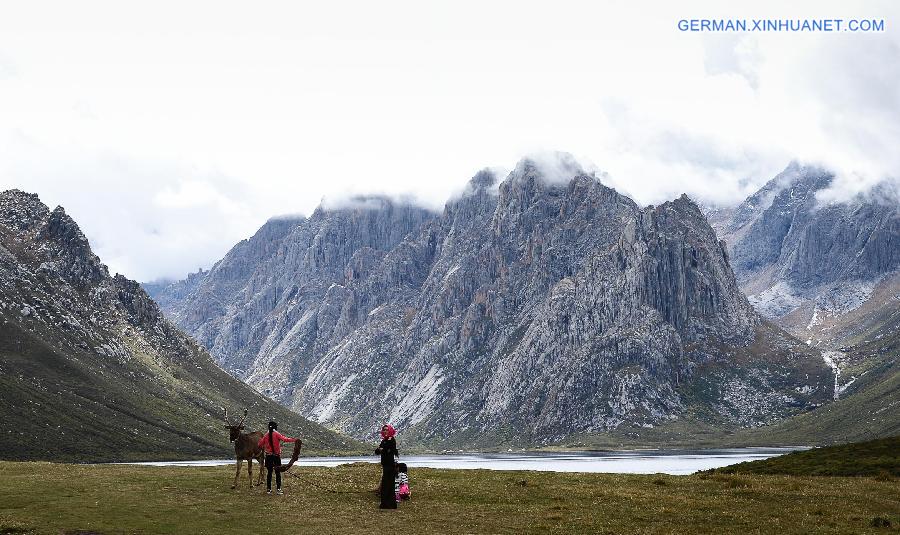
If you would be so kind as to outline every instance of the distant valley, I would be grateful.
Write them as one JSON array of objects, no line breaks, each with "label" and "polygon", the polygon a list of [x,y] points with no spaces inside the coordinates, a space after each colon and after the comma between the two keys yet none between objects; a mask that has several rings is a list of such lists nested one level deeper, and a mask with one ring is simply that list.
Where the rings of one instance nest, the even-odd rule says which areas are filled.
[{"label": "distant valley", "polygon": [[836,177],[825,169],[793,163],[760,190],[735,208],[706,212],[720,236],[726,240],[740,287],[762,314],[821,352],[825,360],[835,370],[835,397],[840,399],[824,408],[778,424],[760,435],[763,440],[847,441],[900,434],[900,282],[900,206],[896,192],[884,185],[841,202],[829,201],[825,194]]},{"label": "distant valley", "polygon": [[75,222],[60,208],[51,211],[33,194],[12,190],[0,193],[0,382],[0,408],[12,425],[0,439],[16,459],[140,459],[228,455],[220,410],[249,408],[251,427],[275,417],[319,452],[355,450],[383,420],[401,427],[406,445],[436,450],[558,446],[821,444],[900,434],[900,286],[900,220],[887,192],[823,205],[818,198],[834,178],[825,170],[794,164],[737,207],[701,207],[686,197],[644,208],[607,186],[565,154],[553,168],[525,158],[506,177],[482,170],[440,213],[383,196],[358,197],[321,206],[309,217],[274,218],[210,268],[178,281],[140,285],[106,269]]}]

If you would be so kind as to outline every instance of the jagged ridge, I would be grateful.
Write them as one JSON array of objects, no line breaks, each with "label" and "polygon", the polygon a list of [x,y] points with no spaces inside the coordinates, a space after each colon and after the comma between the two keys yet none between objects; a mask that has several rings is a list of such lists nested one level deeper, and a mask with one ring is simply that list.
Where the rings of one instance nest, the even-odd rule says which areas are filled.
[{"label": "jagged ridge", "polygon": [[825,348],[833,348],[852,343],[854,337],[874,327],[889,315],[893,306],[888,296],[896,293],[900,285],[900,211],[896,198],[880,189],[839,202],[820,202],[819,195],[832,184],[835,175],[824,169],[792,163],[785,170],[739,206],[730,220],[726,218],[719,228],[721,236],[729,243],[738,280],[754,305],[762,312],[812,344]]},{"label": "jagged ridge", "polygon": [[[317,420],[362,437],[386,418],[412,430],[410,434],[427,443],[549,442],[576,432],[599,432],[623,425],[652,426],[699,410],[726,425],[760,425],[828,399],[830,375],[821,360],[779,330],[766,327],[740,292],[728,262],[728,254],[695,204],[686,197],[645,210],[574,166],[558,166],[570,175],[550,178],[538,163],[526,159],[501,184],[488,172],[478,173],[462,196],[448,203],[440,215],[388,202],[380,210],[322,209],[272,243],[274,253],[259,261],[247,259],[242,243],[212,268],[186,300],[175,300],[169,312],[230,368],[253,385]],[[361,229],[389,227],[401,230],[382,242],[353,239]],[[252,275],[230,278],[222,268],[235,262],[256,267]],[[331,262],[312,262],[326,251]]]}]

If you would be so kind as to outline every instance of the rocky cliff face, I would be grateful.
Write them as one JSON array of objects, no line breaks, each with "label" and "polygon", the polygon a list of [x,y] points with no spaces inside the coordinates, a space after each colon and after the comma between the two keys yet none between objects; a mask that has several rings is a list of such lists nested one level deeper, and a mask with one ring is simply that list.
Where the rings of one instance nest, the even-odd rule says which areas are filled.
[{"label": "rocky cliff face", "polygon": [[[165,302],[178,302],[170,308],[174,320],[209,349],[223,367],[239,376],[248,376],[259,359],[271,358],[281,354],[314,351],[323,329],[332,329],[341,309],[335,309],[340,291],[336,284],[365,277],[372,268],[410,232],[436,216],[428,211],[380,197],[350,199],[345,205],[333,210],[319,209],[309,218],[274,219],[266,223],[253,237],[238,244],[207,273],[198,274],[186,282],[172,284],[156,294]],[[278,372],[295,375],[311,364],[298,359],[291,369]],[[177,296],[186,286],[193,286],[182,299]]]},{"label": "rocky cliff face", "polygon": [[822,202],[822,194],[835,177],[826,170],[794,163],[736,208],[709,212],[720,236],[727,240],[740,285],[758,310],[821,352],[822,358],[835,370],[835,401],[826,408],[783,421],[757,434],[758,440],[775,441],[788,439],[827,443],[890,436],[897,433],[898,375],[897,339],[900,334],[900,215],[897,195],[884,186],[842,202]]},{"label": "rocky cliff face", "polygon": [[734,268],[740,283],[754,305],[766,316],[773,319],[812,344],[830,347],[845,344],[883,318],[900,286],[900,210],[895,196],[879,190],[841,202],[823,203],[818,195],[832,183],[833,175],[825,170],[792,163],[786,170],[739,206],[731,217],[718,225],[719,234],[729,243]]},{"label": "rocky cliff face", "polygon": [[10,432],[0,434],[0,449],[7,458],[25,458],[99,460],[222,455],[228,452],[227,435],[222,433],[222,407],[247,408],[252,415],[250,425],[275,416],[322,448],[336,449],[349,442],[270,401],[220,370],[206,352],[169,322],[139,284],[121,275],[112,276],[92,251],[85,235],[60,206],[51,211],[35,195],[12,190],[0,193],[0,385],[0,411]]},{"label": "rocky cliff face", "polygon": [[[244,242],[209,271],[185,299],[173,299],[167,312],[240,377],[309,417],[362,438],[386,419],[407,429],[406,437],[432,444],[546,443],[576,432],[598,432],[623,426],[655,426],[692,413],[726,425],[760,425],[830,399],[832,379],[820,358],[759,318],[738,288],[725,249],[696,205],[686,196],[656,207],[641,208],[565,159],[552,176],[534,161],[524,160],[502,182],[487,171],[474,176],[465,192],[436,214],[378,199],[318,211],[308,220],[296,220],[293,229],[270,241],[264,259],[252,255],[265,247]],[[164,301],[175,286],[155,290]]]}]

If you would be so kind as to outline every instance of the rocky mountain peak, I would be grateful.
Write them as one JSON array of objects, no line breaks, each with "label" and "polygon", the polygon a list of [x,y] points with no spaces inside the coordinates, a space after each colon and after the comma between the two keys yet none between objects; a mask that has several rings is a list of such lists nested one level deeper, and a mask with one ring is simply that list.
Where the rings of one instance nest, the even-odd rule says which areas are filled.
[{"label": "rocky mountain peak", "polygon": [[[698,234],[693,241],[697,243],[714,244],[719,248],[724,249],[724,245],[718,242],[714,231],[709,224],[700,206],[686,194],[683,194],[676,199],[645,209],[645,213],[651,213],[657,226],[664,232],[677,229],[687,229],[691,233]],[[684,237],[691,238],[689,233]]]},{"label": "rocky mountain peak", "polygon": [[519,160],[510,175],[514,181],[516,177],[529,179],[538,177],[548,182],[568,182],[572,177],[588,174],[572,154],[559,151],[551,151],[544,153],[524,157]]},{"label": "rocky mountain peak", "polygon": [[[110,307],[127,312],[131,325],[153,329],[159,321],[165,322],[157,306],[137,283],[119,274],[111,278],[107,268],[93,252],[89,242],[77,223],[59,206],[52,211],[42,203],[37,195],[13,190],[0,193],[0,208],[5,216],[0,221],[0,230],[6,229],[6,245],[16,241],[20,244],[16,249],[18,254],[4,259],[12,264],[6,266],[18,265],[21,273],[33,273],[41,283],[32,287],[34,294],[28,297],[38,303],[44,294],[65,300],[76,300],[70,294],[73,290],[81,294],[77,299],[85,299],[93,306],[101,308]],[[36,319],[43,319],[40,312],[45,306],[34,306]],[[111,324],[112,318],[108,317],[104,323]]]},{"label": "rocky mountain peak", "polygon": [[598,210],[602,204],[622,205],[636,214],[639,208],[628,198],[601,184],[595,176],[587,174],[572,156],[565,153],[555,153],[550,157],[539,160],[523,158],[511,173],[500,184],[494,223],[495,234],[507,232],[513,227],[524,223],[529,232],[533,232],[548,220],[561,219],[576,214],[583,216],[585,224],[593,224],[592,217],[599,214]]},{"label": "rocky mountain peak", "polygon": [[44,220],[49,212],[48,207],[41,202],[37,194],[29,193],[16,189],[0,192],[0,222],[8,228],[20,231],[27,231]]},{"label": "rocky mountain peak", "polygon": [[[176,299],[168,312],[215,354],[223,366],[305,415],[363,437],[373,423],[387,419],[409,429],[406,436],[433,443],[463,442],[470,445],[499,433],[524,442],[544,442],[576,432],[602,431],[625,425],[655,425],[685,413],[695,401],[725,421],[755,426],[829,394],[820,375],[829,373],[820,359],[786,355],[796,349],[784,333],[766,334],[779,356],[757,361],[751,344],[762,335],[763,324],[739,291],[721,244],[693,201],[686,197],[644,209],[582,170],[571,158],[523,159],[499,185],[485,172],[475,175],[466,194],[449,201],[440,215],[379,201],[379,206],[325,207],[268,248],[272,254],[256,258],[239,245],[220,262],[254,266],[252,277],[224,279],[215,268],[185,299]],[[683,393],[680,384],[701,385],[706,397],[699,402]],[[795,406],[772,402],[787,396]]]},{"label": "rocky mountain peak", "polygon": [[311,224],[306,230],[312,233],[309,248],[305,252],[305,261],[336,280],[340,278],[355,252],[363,248],[370,248],[380,251],[387,251],[394,247],[408,234],[436,216],[433,212],[406,201],[396,201],[386,196],[372,195],[368,196],[355,196],[343,201],[320,206],[311,217]]},{"label": "rocky mountain peak", "polygon": [[685,213],[691,213],[691,215],[703,217],[702,211],[697,203],[685,193],[684,193],[672,201],[669,201],[663,204],[670,204]]},{"label": "rocky mountain peak", "polygon": [[872,296],[889,294],[897,283],[900,266],[900,213],[896,199],[876,189],[863,195],[823,202],[821,194],[831,186],[835,178],[832,172],[818,167],[801,165],[794,162],[736,208],[731,219],[719,225],[721,237],[728,243],[732,264],[742,288],[756,308],[769,318],[775,319],[810,343],[842,344],[845,339],[883,316],[885,299],[876,299],[881,304],[867,303]]},{"label": "rocky mountain peak", "polygon": [[818,168],[792,164],[756,194],[742,203],[736,211],[733,221],[728,227],[732,236],[733,258],[735,269],[741,278],[779,260],[792,227],[796,233],[795,219],[805,220],[817,207],[816,193],[831,185],[833,174]]},{"label": "rocky mountain peak", "polygon": [[467,192],[475,193],[495,188],[499,181],[499,178],[494,170],[488,169],[483,169],[473,176],[468,183],[467,188]]},{"label": "rocky mountain peak", "polygon": [[[77,224],[60,206],[52,211],[39,199],[38,195],[16,190],[9,190],[0,193],[0,227],[7,229],[9,237],[8,247],[23,248],[31,259],[42,260],[34,267],[46,274],[52,274],[83,290],[97,284],[109,275],[107,268],[93,252],[87,239]],[[20,245],[13,247],[14,241]]]},{"label": "rocky mountain peak", "polygon": [[732,234],[740,231],[755,220],[776,202],[776,197],[782,195],[778,201],[780,211],[787,210],[801,202],[806,201],[808,195],[826,187],[832,182],[833,175],[823,168],[807,165],[803,165],[793,160],[786,168],[736,207],[727,225],[726,232]]},{"label": "rocky mountain peak", "polygon": [[131,325],[138,327],[151,327],[162,320],[162,314],[158,306],[138,283],[120,274],[116,274],[113,280],[118,300],[126,314],[127,320]]},{"label": "rocky mountain peak", "polygon": [[108,269],[93,252],[87,239],[77,224],[65,211],[62,207],[57,207],[50,213],[37,238],[42,240],[50,253],[50,258],[55,264],[57,273],[71,283],[82,288],[86,288],[99,282],[105,278],[109,277]]}]

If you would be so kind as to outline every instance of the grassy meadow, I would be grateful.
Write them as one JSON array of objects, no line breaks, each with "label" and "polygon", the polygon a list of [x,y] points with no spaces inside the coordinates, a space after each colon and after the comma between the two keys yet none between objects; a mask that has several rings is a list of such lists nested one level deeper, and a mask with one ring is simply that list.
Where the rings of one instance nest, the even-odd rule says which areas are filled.
[{"label": "grassy meadow", "polygon": [[[0,534],[46,533],[51,534],[186,533],[197,534],[264,533],[369,533],[388,530],[393,533],[775,533],[896,533],[900,524],[900,482],[890,477],[825,477],[708,473],[689,476],[590,474],[417,469],[411,471],[413,499],[394,511],[380,511],[371,489],[379,478],[378,466],[361,463],[334,468],[294,467],[285,479],[286,496],[266,496],[261,487],[249,488],[244,472],[241,488],[230,490],[234,467],[196,468],[1,462],[0,467]],[[313,484],[342,492],[325,492]]]},{"label": "grassy meadow", "polygon": [[870,441],[840,445],[795,452],[785,455],[749,462],[741,463],[717,469],[716,472],[735,474],[768,474],[834,476],[871,476],[885,479],[900,478],[900,435]]}]

